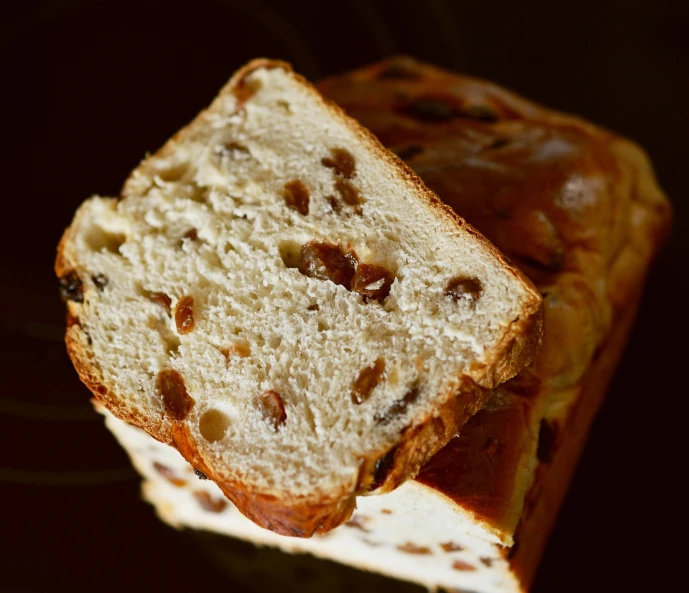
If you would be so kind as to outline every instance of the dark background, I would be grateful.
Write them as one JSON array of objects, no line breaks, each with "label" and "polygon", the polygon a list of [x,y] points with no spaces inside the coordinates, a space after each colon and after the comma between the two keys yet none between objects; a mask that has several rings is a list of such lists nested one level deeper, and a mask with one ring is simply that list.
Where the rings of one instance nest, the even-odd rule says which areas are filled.
[{"label": "dark background", "polygon": [[401,52],[467,73],[496,81],[549,106],[576,113],[639,141],[651,154],[661,184],[675,204],[675,224],[671,238],[650,277],[638,324],[592,434],[533,589],[534,593],[672,591],[682,587],[681,537],[686,529],[686,430],[683,412],[688,391],[682,380],[688,361],[689,151],[689,3],[671,0],[557,3],[551,0],[502,2],[435,0],[424,2],[363,1],[297,2],[259,0],[10,2],[0,0],[1,211],[0,370],[0,589],[11,591],[108,591],[113,590],[296,591],[295,578],[313,591],[421,591],[415,588],[311,559],[297,559],[204,535],[176,532],[155,519],[152,508],[139,500],[138,481],[125,456],[88,405],[89,393],[79,382],[61,345],[64,315],[52,269],[56,243],[78,204],[92,193],[116,194],[128,171],[209,102],[233,71],[250,58],[260,56],[284,58],[312,80]]}]

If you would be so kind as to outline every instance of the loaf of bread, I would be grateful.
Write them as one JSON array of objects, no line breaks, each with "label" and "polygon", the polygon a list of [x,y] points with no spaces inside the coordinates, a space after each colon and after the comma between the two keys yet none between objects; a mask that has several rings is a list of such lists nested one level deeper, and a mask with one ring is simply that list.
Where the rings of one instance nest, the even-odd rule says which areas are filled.
[{"label": "loaf of bread", "polygon": [[255,527],[228,505],[214,485],[197,479],[176,450],[152,442],[146,434],[109,416],[106,421],[145,478],[144,494],[164,520],[173,525],[211,530],[294,552],[305,552],[435,588],[480,593],[514,593],[528,590],[593,419],[629,335],[647,270],[667,231],[671,208],[657,185],[647,157],[635,144],[578,119],[542,108],[492,84],[457,75],[401,57],[324,81],[319,87],[408,162],[440,197],[485,234],[535,282],[545,299],[545,331],[543,345],[534,363],[512,380],[492,391],[490,400],[424,468],[416,479],[385,495],[361,498],[352,519],[331,533],[305,540],[285,538]]},{"label": "loaf of bread", "polygon": [[258,59],[239,71],[206,110],[131,174],[119,199],[93,198],[82,204],[60,245],[57,268],[72,321],[66,335],[70,354],[85,383],[112,414],[141,427],[163,443],[173,444],[190,463],[213,480],[242,512],[259,525],[286,535],[305,536],[329,530],[350,517],[357,495],[389,491],[419,470],[485,402],[492,387],[513,376],[531,361],[541,336],[542,298],[521,272],[423,185],[416,175],[360,126],[283,63]]}]

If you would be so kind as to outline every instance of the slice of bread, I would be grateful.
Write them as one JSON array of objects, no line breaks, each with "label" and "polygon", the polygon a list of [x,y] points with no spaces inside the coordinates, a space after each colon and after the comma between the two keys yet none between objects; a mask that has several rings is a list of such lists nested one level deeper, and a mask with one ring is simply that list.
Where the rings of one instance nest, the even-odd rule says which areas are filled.
[{"label": "slice of bread", "polygon": [[542,302],[537,290],[491,244],[439,201],[399,159],[385,149],[374,137],[280,61],[256,60],[237,72],[210,107],[132,173],[119,199],[94,197],[82,205],[60,243],[56,269],[69,310],[68,351],[83,381],[113,414],[143,428],[159,440],[174,445],[190,463],[217,482],[230,500],[254,522],[285,535],[306,536],[331,529],[349,517],[358,494],[389,491],[416,472],[487,399],[488,389],[511,377],[531,361],[541,336]]}]

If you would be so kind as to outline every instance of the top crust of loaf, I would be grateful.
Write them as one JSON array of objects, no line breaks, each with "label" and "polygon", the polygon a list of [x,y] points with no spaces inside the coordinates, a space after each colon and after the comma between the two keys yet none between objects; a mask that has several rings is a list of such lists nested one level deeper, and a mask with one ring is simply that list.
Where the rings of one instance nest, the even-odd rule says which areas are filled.
[{"label": "top crust of loaf", "polygon": [[[452,378],[445,391],[433,399],[433,405],[420,409],[394,439],[360,455],[358,475],[320,489],[307,490],[295,484],[292,491],[257,483],[239,472],[236,467],[227,467],[195,428],[185,419],[186,408],[195,404],[183,399],[172,412],[145,410],[134,402],[132,394],[124,393],[118,381],[106,377],[84,322],[90,324],[88,305],[98,297],[99,284],[92,271],[85,268],[76,247],[84,226],[99,218],[105,219],[118,208],[117,202],[98,199],[86,202],[63,237],[58,250],[56,269],[68,297],[69,320],[66,339],[69,354],[81,378],[97,399],[118,417],[143,428],[157,439],[176,446],[187,460],[217,483],[242,513],[260,525],[282,534],[304,537],[331,529],[347,519],[355,506],[355,495],[389,491],[416,473],[426,460],[442,447],[486,400],[490,389],[513,376],[533,359],[542,333],[542,300],[528,280],[485,239],[438,199],[401,160],[384,148],[371,133],[345,115],[341,109],[324,99],[302,78],[292,72],[288,63],[256,59],[236,73],[210,107],[148,159],[131,175],[122,192],[121,200],[141,200],[149,179],[155,178],[156,164],[174,154],[179,147],[194,140],[209,124],[209,115],[219,110],[229,96],[241,104],[252,100],[252,90],[246,81],[254,72],[281,69],[327,111],[329,117],[355,134],[373,157],[390,169],[390,178],[402,182],[435,213],[439,231],[469,242],[481,256],[488,258],[509,278],[510,287],[518,296],[520,308],[516,318],[510,320],[497,342],[480,357],[476,357],[460,376]],[[69,298],[71,285],[78,286],[77,298]],[[281,415],[278,405],[273,401],[271,414]]]},{"label": "top crust of loaf", "polygon": [[[492,83],[460,75],[405,57],[398,57],[322,81],[318,89],[367,126],[383,143],[404,158],[443,201],[458,210],[521,268],[544,294],[545,318],[543,343],[532,365],[495,390],[485,405],[415,478],[429,493],[470,513],[478,524],[510,546],[514,533],[520,544],[515,556],[538,556],[569,476],[592,416],[621,351],[649,265],[670,230],[671,207],[656,181],[648,157],[637,145],[579,118],[544,108]],[[534,507],[545,489],[545,507],[534,514]]]}]

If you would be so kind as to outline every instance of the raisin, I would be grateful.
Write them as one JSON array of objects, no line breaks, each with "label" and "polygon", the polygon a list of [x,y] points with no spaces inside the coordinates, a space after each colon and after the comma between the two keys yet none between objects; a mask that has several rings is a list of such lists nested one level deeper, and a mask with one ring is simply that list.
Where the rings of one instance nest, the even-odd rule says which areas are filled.
[{"label": "raisin", "polygon": [[492,109],[485,105],[472,105],[470,106],[463,107],[458,111],[457,115],[463,117],[487,123],[493,123],[498,121],[498,114]]},{"label": "raisin", "polygon": [[94,284],[98,290],[102,292],[107,285],[109,281],[107,277],[104,274],[100,273],[92,276],[91,278]]},{"label": "raisin", "polygon": [[396,546],[398,547],[396,548],[402,552],[412,554],[423,555],[427,555],[432,553],[430,548],[425,546],[419,546],[411,542],[404,543],[406,544]]},{"label": "raisin", "polygon": [[382,301],[389,295],[390,289],[394,279],[393,274],[388,270],[382,266],[366,264],[359,264],[356,270],[351,283],[351,290],[357,292],[367,298]]},{"label": "raisin", "polygon": [[326,201],[327,200],[331,208],[334,212],[339,213],[341,210],[342,206],[339,200],[335,197],[331,195],[327,196],[326,197]]},{"label": "raisin", "polygon": [[227,501],[221,498],[215,497],[204,491],[194,491],[193,494],[202,508],[207,511],[215,513],[221,513],[227,506]]},{"label": "raisin", "polygon": [[394,63],[384,67],[378,72],[377,77],[379,79],[398,79],[415,80],[421,77],[420,73],[408,65],[400,63]]},{"label": "raisin", "polygon": [[389,509],[383,508],[382,510],[381,508],[381,513],[384,514],[389,515],[393,514],[393,511]]},{"label": "raisin", "polygon": [[245,77],[238,81],[233,90],[234,95],[236,96],[240,107],[247,101],[253,97],[262,87],[262,82],[258,79],[249,80]]},{"label": "raisin", "polygon": [[241,358],[247,358],[250,354],[250,346],[245,342],[238,342],[229,347],[220,349],[220,351],[223,355],[228,362],[232,356],[238,356]]},{"label": "raisin", "polygon": [[285,423],[287,417],[283,400],[279,393],[270,389],[258,398],[258,405],[261,413],[265,421],[269,423],[277,431],[281,425]]},{"label": "raisin", "polygon": [[335,183],[335,187],[342,199],[346,204],[355,206],[363,203],[364,201],[361,197],[357,188],[349,181],[345,179],[337,179]]},{"label": "raisin", "polygon": [[198,232],[196,228],[190,228],[183,236],[183,238],[187,238],[191,240],[192,241],[196,241],[198,238]]},{"label": "raisin", "polygon": [[372,484],[370,485],[369,490],[372,491],[380,487],[384,482],[393,466],[398,447],[394,447],[377,459],[375,464],[372,478],[373,478]]},{"label": "raisin", "polygon": [[348,521],[343,524],[348,527],[357,529],[370,534],[370,530],[365,527],[366,518],[360,515],[355,515]]},{"label": "raisin", "polygon": [[285,184],[283,196],[286,204],[288,207],[297,211],[303,215],[307,215],[309,212],[309,193],[308,189],[302,181],[298,180],[294,180]]},{"label": "raisin", "polygon": [[540,462],[544,463],[548,463],[552,462],[557,440],[558,427],[556,422],[550,422],[544,418],[540,423],[537,451],[537,457]]},{"label": "raisin", "polygon": [[453,300],[458,301],[461,299],[467,299],[471,301],[476,301],[479,297],[482,287],[481,282],[475,278],[469,278],[461,276],[457,276],[449,280],[449,281],[445,289],[445,295],[450,296]]},{"label": "raisin", "polygon": [[493,563],[493,559],[492,559],[488,557],[481,557],[480,560],[486,567],[492,567]]},{"label": "raisin", "polygon": [[495,457],[502,449],[502,443],[499,439],[494,437],[489,437],[486,442],[484,450],[487,455],[491,457]]},{"label": "raisin", "polygon": [[406,147],[399,149],[395,151],[398,157],[403,160],[407,161],[411,159],[424,151],[424,147],[416,145],[411,145]]},{"label": "raisin", "polygon": [[324,157],[321,161],[322,165],[329,168],[333,168],[336,174],[338,174],[346,178],[351,178],[355,173],[356,166],[354,157],[350,152],[342,148],[335,148],[330,150],[332,157]]},{"label": "raisin", "polygon": [[415,385],[399,400],[392,404],[384,414],[379,414],[374,417],[377,424],[383,424],[391,421],[396,417],[403,414],[407,409],[409,405],[415,402],[418,398],[420,393],[420,389],[418,385]]},{"label": "raisin", "polygon": [[193,470],[196,476],[201,480],[209,480],[208,476],[203,472],[195,467],[194,466]]},{"label": "raisin", "polygon": [[193,297],[187,295],[182,297],[177,303],[175,310],[175,321],[178,333],[183,334],[189,333],[195,328],[194,309],[194,301]]},{"label": "raisin", "polygon": [[302,260],[300,271],[305,275],[322,280],[329,280],[337,284],[344,286],[349,289],[354,275],[357,263],[356,255],[352,252],[346,252],[339,246],[323,242],[312,241],[302,246]]},{"label": "raisin", "polygon": [[78,275],[74,272],[71,272],[59,280],[60,284],[60,295],[63,300],[68,300],[79,303],[83,303],[84,298],[83,291],[83,285]]},{"label": "raisin", "polygon": [[468,563],[461,560],[455,560],[453,563],[452,568],[459,571],[475,571],[476,569],[474,566]]},{"label": "raisin", "polygon": [[451,541],[448,541],[448,542],[440,544],[441,548],[446,552],[451,553],[449,552],[460,551],[464,549],[463,546],[461,546]]},{"label": "raisin", "polygon": [[385,360],[379,357],[372,366],[364,368],[359,374],[352,386],[352,392],[351,396],[353,403],[360,404],[368,400],[372,392],[380,382],[385,371]]},{"label": "raisin", "polygon": [[183,378],[176,370],[168,369],[159,372],[157,378],[157,388],[160,395],[162,395],[164,407],[169,414],[176,420],[183,420],[189,413],[195,402],[189,395],[186,389]]},{"label": "raisin", "polygon": [[174,485],[180,487],[184,486],[187,482],[184,480],[179,478],[172,469],[167,466],[157,462],[153,462],[153,468],[169,482]]},{"label": "raisin", "polygon": [[171,311],[171,298],[167,295],[161,292],[154,292],[149,295],[150,300],[154,302],[163,307],[166,312],[170,317]]},{"label": "raisin", "polygon": [[400,110],[407,115],[426,122],[442,122],[447,121],[453,118],[455,114],[455,107],[453,101],[445,97],[429,96],[422,96],[403,106]]}]

